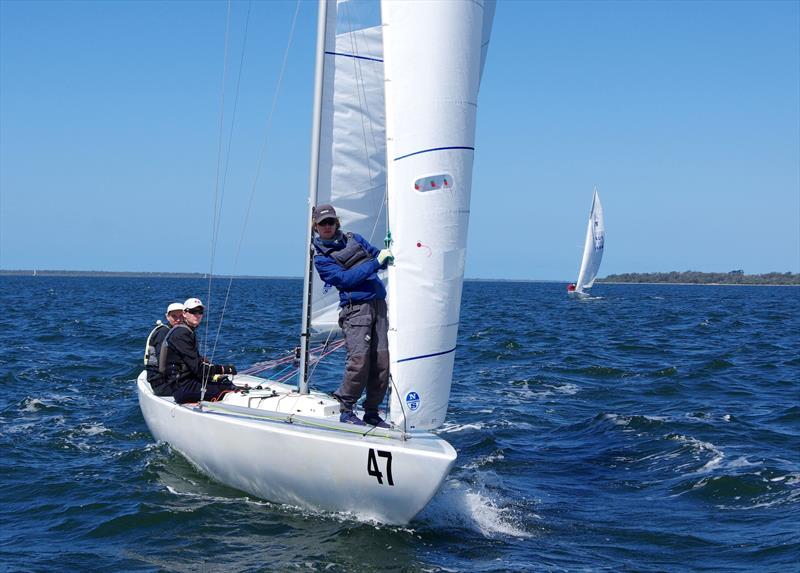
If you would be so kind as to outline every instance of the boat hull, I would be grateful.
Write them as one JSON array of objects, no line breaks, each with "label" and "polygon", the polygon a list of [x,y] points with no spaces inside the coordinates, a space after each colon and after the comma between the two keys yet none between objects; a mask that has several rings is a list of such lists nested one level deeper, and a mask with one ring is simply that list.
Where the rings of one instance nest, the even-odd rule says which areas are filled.
[{"label": "boat hull", "polygon": [[582,299],[591,297],[590,293],[587,291],[579,291],[575,290],[573,291],[567,291],[568,296],[571,298]]},{"label": "boat hull", "polygon": [[262,499],[316,511],[354,514],[357,518],[391,524],[405,525],[425,506],[440,488],[456,458],[456,452],[449,443],[432,434],[413,434],[405,440],[399,432],[375,434],[344,424],[326,424],[322,427],[259,417],[259,410],[232,407],[225,411],[211,407],[177,405],[171,399],[154,396],[144,373],[138,378],[138,393],[141,410],[148,427],[155,438],[168,444],[213,479]]}]

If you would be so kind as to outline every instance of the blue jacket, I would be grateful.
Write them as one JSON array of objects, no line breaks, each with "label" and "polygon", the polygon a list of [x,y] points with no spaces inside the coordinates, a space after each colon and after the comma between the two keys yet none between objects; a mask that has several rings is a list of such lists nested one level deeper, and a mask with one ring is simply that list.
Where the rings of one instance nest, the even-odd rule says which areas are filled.
[{"label": "blue jacket", "polygon": [[[352,233],[352,239],[340,231],[332,241],[322,241],[319,236],[315,236],[313,242],[316,252],[314,259],[314,264],[322,281],[337,288],[339,292],[340,302],[340,307],[353,303],[359,303],[371,300],[381,300],[386,298],[386,291],[384,285],[377,275],[377,271],[382,268],[376,258],[380,251],[358,234]],[[344,248],[348,240],[356,240],[366,251],[371,257],[347,270],[329,254]]]}]

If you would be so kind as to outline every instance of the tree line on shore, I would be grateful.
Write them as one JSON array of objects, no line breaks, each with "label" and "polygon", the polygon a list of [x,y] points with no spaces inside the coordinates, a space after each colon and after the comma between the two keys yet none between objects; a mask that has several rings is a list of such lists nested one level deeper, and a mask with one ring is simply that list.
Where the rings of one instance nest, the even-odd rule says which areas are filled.
[{"label": "tree line on shore", "polygon": [[597,282],[632,283],[675,283],[708,284],[762,285],[800,285],[800,274],[788,272],[783,273],[775,272],[749,275],[740,270],[736,270],[725,273],[689,271],[680,272],[632,273],[613,274],[601,279],[597,279]]}]

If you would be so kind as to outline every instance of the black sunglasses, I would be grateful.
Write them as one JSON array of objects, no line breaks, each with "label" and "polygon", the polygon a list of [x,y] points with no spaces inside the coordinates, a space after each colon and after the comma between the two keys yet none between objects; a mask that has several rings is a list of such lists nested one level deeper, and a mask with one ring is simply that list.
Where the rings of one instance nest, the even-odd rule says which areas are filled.
[{"label": "black sunglasses", "polygon": [[317,222],[318,227],[319,226],[329,226],[337,224],[335,219],[325,219],[325,220]]},{"label": "black sunglasses", "polygon": [[201,306],[197,308],[191,309],[187,309],[184,311],[194,315],[200,315],[204,314],[204,310]]}]

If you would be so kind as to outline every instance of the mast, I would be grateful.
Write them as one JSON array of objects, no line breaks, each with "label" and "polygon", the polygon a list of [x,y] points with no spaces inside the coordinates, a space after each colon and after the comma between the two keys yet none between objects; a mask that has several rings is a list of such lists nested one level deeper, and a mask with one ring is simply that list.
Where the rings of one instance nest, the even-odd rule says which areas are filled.
[{"label": "mast", "polygon": [[317,51],[315,71],[315,84],[312,123],[310,170],[309,188],[307,242],[305,258],[306,264],[306,272],[304,278],[302,320],[300,340],[300,347],[298,379],[298,389],[301,394],[308,394],[308,360],[310,336],[311,294],[311,287],[313,268],[313,246],[311,242],[313,235],[313,225],[312,216],[317,197],[319,165],[322,98],[322,93],[325,51],[325,37],[327,17],[327,0],[319,0],[318,5]]}]

